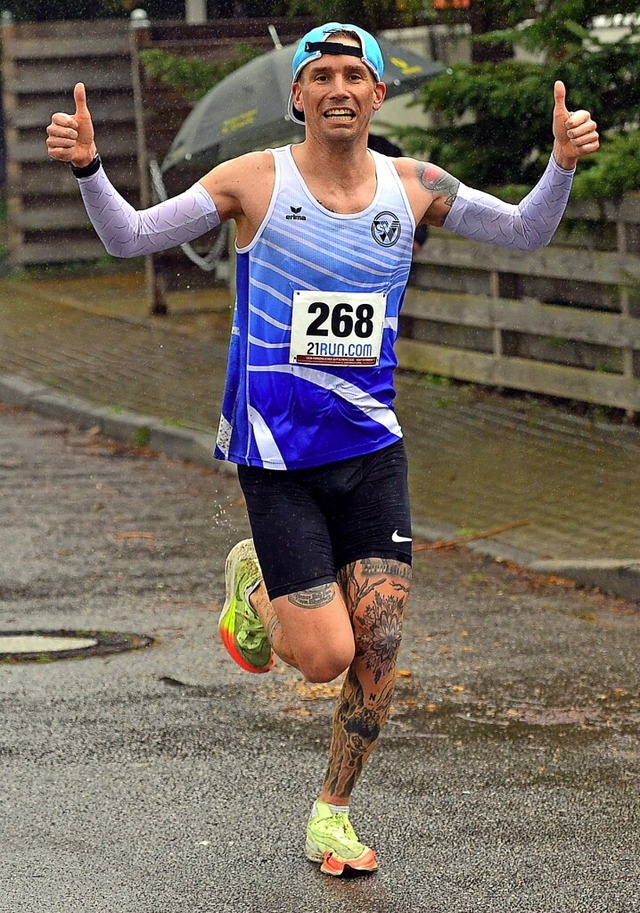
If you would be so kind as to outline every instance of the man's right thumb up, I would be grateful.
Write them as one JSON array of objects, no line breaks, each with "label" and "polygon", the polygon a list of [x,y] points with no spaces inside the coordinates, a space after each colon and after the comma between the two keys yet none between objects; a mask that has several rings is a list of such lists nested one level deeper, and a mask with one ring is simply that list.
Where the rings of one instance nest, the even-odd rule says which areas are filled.
[{"label": "man's right thumb up", "polygon": [[74,88],[74,99],[76,107],[76,117],[91,117],[87,106],[86,97],[86,91],[83,82],[78,82]]}]

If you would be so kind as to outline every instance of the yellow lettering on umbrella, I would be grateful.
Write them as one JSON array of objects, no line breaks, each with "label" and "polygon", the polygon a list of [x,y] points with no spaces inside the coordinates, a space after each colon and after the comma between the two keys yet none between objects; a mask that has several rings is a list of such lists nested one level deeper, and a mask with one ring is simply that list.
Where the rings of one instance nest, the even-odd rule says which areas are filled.
[{"label": "yellow lettering on umbrella", "polygon": [[222,133],[226,134],[234,132],[244,127],[251,125],[255,120],[257,113],[257,109],[253,109],[230,118],[223,123],[222,129]]},{"label": "yellow lettering on umbrella", "polygon": [[397,57],[391,57],[390,62],[401,70],[401,71],[404,76],[408,76],[423,72],[423,67],[419,65],[411,65],[401,58]]}]

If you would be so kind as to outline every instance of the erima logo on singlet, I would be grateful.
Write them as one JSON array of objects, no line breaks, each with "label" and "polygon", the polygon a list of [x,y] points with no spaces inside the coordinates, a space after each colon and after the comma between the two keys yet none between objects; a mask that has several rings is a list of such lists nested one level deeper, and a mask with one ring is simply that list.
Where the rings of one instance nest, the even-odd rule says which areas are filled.
[{"label": "erima logo on singlet", "polygon": [[382,211],[375,216],[372,222],[371,232],[374,239],[380,246],[391,247],[397,243],[401,234],[401,225],[399,217],[392,212],[388,211]]},{"label": "erima logo on singlet", "polygon": [[290,206],[291,212],[285,216],[286,220],[294,220],[305,221],[307,217],[300,214],[303,207],[298,207]]}]

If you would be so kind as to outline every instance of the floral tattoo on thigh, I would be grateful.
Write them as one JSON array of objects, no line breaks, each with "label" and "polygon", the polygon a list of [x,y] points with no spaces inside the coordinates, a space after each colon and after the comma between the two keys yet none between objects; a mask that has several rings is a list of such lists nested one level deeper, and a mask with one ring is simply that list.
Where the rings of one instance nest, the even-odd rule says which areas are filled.
[{"label": "floral tattoo on thigh", "polygon": [[340,581],[353,622],[356,639],[356,655],[371,673],[375,685],[393,672],[401,640],[403,613],[408,596],[411,573],[411,566],[389,559],[366,559],[341,570]]},{"label": "floral tattoo on thigh", "polygon": [[376,592],[373,596],[373,600],[365,608],[360,619],[360,629],[358,639],[358,653],[364,657],[366,665],[373,674],[374,683],[378,684],[381,678],[390,674],[394,667],[401,640],[401,622],[404,599],[394,595],[385,597]]}]

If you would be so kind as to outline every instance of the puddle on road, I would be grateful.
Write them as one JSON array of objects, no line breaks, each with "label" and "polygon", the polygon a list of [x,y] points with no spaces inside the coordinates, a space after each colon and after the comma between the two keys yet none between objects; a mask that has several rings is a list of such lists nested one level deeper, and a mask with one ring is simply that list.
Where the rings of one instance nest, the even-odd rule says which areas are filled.
[{"label": "puddle on road", "polygon": [[[557,688],[542,698],[539,691],[534,700],[510,697],[503,688],[490,689],[492,697],[479,697],[460,686],[435,686],[428,695],[414,684],[408,676],[399,678],[384,738],[396,741],[423,739],[445,739],[453,742],[532,741],[578,748],[613,736],[618,740],[632,738],[636,744],[640,733],[640,698],[631,691],[616,687],[607,693],[590,695],[574,707],[561,700],[570,691]],[[267,732],[295,738],[298,746],[314,746],[325,741],[341,685],[339,681],[326,684],[308,684],[276,665],[273,675],[253,686],[252,727],[256,732]],[[186,697],[209,700],[217,705],[219,689],[190,684],[162,676],[161,683],[180,689]]]},{"label": "puddle on road", "polygon": [[[562,702],[563,691],[557,688],[544,700],[537,696],[535,700],[500,698],[494,696],[505,688],[496,688],[491,699],[472,694],[460,686],[435,687],[429,696],[406,676],[398,679],[385,739],[443,738],[471,740],[544,738],[553,741],[561,739],[564,745],[572,741],[579,744],[611,735],[640,735],[640,698],[633,693],[621,688],[591,696],[575,707]],[[296,679],[280,677],[260,686],[273,711],[284,722],[300,719],[307,723],[331,717],[340,686],[334,682],[328,685],[309,685]]]}]

